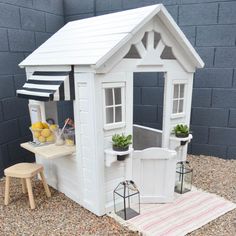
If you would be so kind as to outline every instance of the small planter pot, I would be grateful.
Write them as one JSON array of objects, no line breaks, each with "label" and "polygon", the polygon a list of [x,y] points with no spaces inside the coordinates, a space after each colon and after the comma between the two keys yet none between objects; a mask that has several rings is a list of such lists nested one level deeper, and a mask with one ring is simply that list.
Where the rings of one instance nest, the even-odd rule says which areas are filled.
[{"label": "small planter pot", "polygon": [[[129,147],[130,146],[123,148],[125,147],[118,147],[113,145],[113,150],[116,151],[120,152],[124,151],[128,151]],[[117,155],[117,161],[124,161],[127,155]]]},{"label": "small planter pot", "polygon": [[184,146],[187,142],[188,141],[181,141],[181,146]]},{"label": "small planter pot", "polygon": [[189,134],[180,133],[176,133],[175,136],[181,138],[185,138],[189,136]]},{"label": "small planter pot", "polygon": [[126,147],[118,147],[113,145],[113,150],[116,151],[120,152],[124,151],[128,151],[129,147],[130,146]]},{"label": "small planter pot", "polygon": [[127,155],[117,155],[117,161],[124,161],[125,160]]}]

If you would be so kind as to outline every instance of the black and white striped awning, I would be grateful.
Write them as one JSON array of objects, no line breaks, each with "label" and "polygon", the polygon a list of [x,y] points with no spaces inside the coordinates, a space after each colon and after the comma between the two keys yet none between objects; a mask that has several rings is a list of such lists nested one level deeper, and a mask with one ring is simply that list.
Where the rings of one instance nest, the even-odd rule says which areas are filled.
[{"label": "black and white striped awning", "polygon": [[21,89],[17,90],[17,97],[41,101],[57,101],[70,100],[74,100],[75,96],[74,87],[74,73],[73,68],[71,71],[65,72],[60,72],[38,71],[34,72],[32,76],[28,79]]}]

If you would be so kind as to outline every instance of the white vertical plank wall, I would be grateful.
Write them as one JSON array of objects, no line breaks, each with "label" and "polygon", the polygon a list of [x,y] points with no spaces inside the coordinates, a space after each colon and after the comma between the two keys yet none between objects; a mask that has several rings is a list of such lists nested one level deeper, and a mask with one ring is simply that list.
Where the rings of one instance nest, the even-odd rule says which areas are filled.
[{"label": "white vertical plank wall", "polygon": [[[45,174],[48,184],[58,190],[64,193],[69,197],[75,201],[79,203],[81,202],[80,187],[79,180],[81,179],[79,175],[79,163],[78,159],[75,154],[68,156],[63,156],[59,158],[51,160],[47,160],[36,155],[36,162],[43,164],[45,170]],[[35,66],[31,67],[27,67],[26,70],[27,76],[27,80],[31,76],[34,71],[66,71],[70,70],[70,66]],[[45,103],[38,101],[30,100],[28,104],[39,104],[41,108],[42,121],[45,121],[46,117],[45,107]],[[74,117],[77,121],[78,114],[74,111]]]},{"label": "white vertical plank wall", "polygon": [[78,145],[77,146],[77,157],[79,161],[80,189],[80,191],[82,198],[81,204],[88,209],[98,215],[104,214],[101,209],[101,204],[103,196],[102,197],[100,188],[104,188],[100,184],[102,176],[102,171],[99,167],[99,156],[97,150],[97,131],[96,108],[95,81],[95,77],[93,73],[75,73],[76,99],[76,108],[78,116],[78,120],[76,121],[77,129],[79,134],[76,136]]},{"label": "white vertical plank wall", "polygon": [[[103,143],[101,143],[102,148],[100,151],[102,158],[101,162],[103,166],[99,174],[103,176],[102,169],[104,170],[104,192],[102,193],[104,197],[104,213],[113,210],[113,191],[118,184],[120,182],[127,178],[132,179],[132,158],[126,162],[117,162],[113,164],[109,167],[105,167],[104,156],[104,150],[107,148],[111,148],[112,144],[111,139],[113,134],[118,133],[132,134],[133,112],[133,73],[127,72],[116,72],[118,73],[96,74],[97,104],[101,104],[97,108],[100,112],[97,118],[97,121],[100,122],[98,127],[101,132],[103,139]],[[102,108],[103,95],[103,91],[102,87],[103,83],[108,83],[116,82],[114,83],[125,82],[125,125],[121,128],[108,130],[104,130],[104,116]]]}]

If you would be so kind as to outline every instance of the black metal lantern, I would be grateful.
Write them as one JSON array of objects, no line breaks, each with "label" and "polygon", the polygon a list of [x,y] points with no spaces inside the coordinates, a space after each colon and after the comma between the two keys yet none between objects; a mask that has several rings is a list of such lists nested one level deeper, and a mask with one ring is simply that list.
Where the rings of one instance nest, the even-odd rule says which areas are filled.
[{"label": "black metal lantern", "polygon": [[192,185],[193,169],[189,166],[189,162],[185,161],[187,162],[178,162],[177,164],[176,173],[176,177],[175,192],[182,194],[187,192],[190,191],[191,191]]},{"label": "black metal lantern", "polygon": [[116,214],[125,220],[128,220],[140,214],[140,194],[134,181],[130,180],[125,180],[127,181],[120,182],[118,186],[115,189],[113,193],[114,203],[114,209]]}]

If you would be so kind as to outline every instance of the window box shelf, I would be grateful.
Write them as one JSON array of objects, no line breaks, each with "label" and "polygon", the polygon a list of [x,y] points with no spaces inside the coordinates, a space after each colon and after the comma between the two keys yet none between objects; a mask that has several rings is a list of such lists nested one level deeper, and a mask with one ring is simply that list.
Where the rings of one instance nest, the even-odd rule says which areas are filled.
[{"label": "window box shelf", "polygon": [[117,157],[118,156],[128,155],[127,159],[128,158],[129,158],[133,151],[133,148],[129,148],[129,150],[125,151],[115,151],[111,148],[109,149],[107,149],[103,152],[105,152],[105,165],[106,167],[110,167],[112,163],[116,162],[117,160],[118,162]]},{"label": "window box shelf", "polygon": [[184,143],[185,141],[190,142],[193,137],[192,134],[189,134],[188,137],[183,137],[185,138],[179,137],[174,136],[176,135],[171,135],[170,138],[170,140],[179,142],[183,141]]}]

